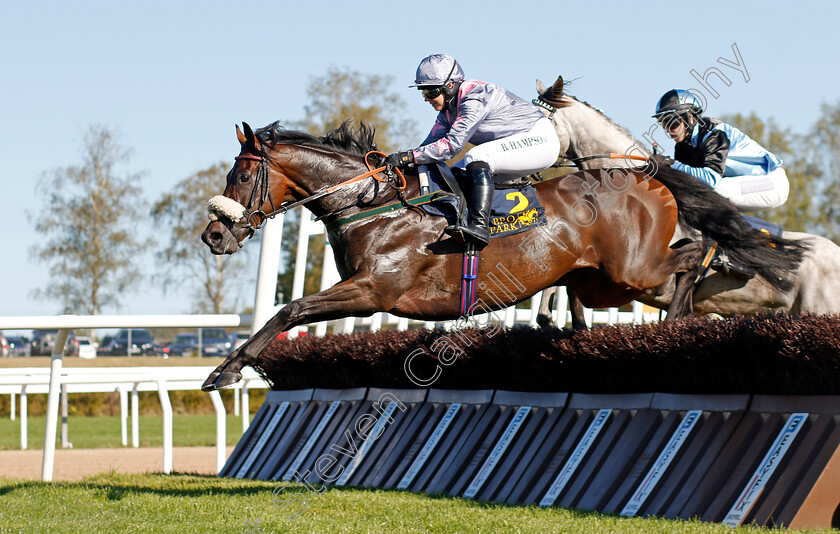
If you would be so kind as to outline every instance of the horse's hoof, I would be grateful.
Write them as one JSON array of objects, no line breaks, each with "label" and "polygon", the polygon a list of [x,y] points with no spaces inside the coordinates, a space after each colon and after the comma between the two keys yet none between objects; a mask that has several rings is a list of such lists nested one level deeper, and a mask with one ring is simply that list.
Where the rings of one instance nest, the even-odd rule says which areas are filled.
[{"label": "horse's hoof", "polygon": [[552,320],[551,316],[544,314],[538,314],[536,321],[539,327],[546,327],[551,326],[552,322]]},{"label": "horse's hoof", "polygon": [[222,389],[231,387],[242,379],[242,375],[240,372],[222,371],[218,376],[212,386],[216,389]]},{"label": "horse's hoof", "polygon": [[207,392],[215,390],[216,388],[214,384],[219,377],[220,373],[214,370],[208,377],[201,386],[201,390]]}]

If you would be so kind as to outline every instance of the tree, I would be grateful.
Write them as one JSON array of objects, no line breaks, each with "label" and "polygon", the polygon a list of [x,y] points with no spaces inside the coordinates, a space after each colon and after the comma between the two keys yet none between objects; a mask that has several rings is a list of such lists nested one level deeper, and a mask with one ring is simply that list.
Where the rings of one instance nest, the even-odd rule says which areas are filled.
[{"label": "tree", "polygon": [[344,120],[351,119],[375,126],[377,134],[376,141],[381,150],[387,153],[406,148],[410,145],[417,143],[417,127],[416,122],[404,116],[406,104],[400,94],[389,91],[393,81],[393,76],[370,75],[346,68],[342,69],[330,67],[324,76],[311,78],[307,90],[307,95],[310,101],[304,108],[305,115],[303,120],[292,122],[293,127],[302,129],[316,135],[320,135],[341,125]]},{"label": "tree", "polygon": [[790,192],[787,202],[779,208],[759,212],[758,216],[782,225],[786,230],[803,231],[814,231],[818,227],[819,212],[817,204],[819,181],[822,173],[819,164],[813,157],[813,144],[810,138],[795,134],[787,128],[783,129],[771,118],[763,122],[754,112],[746,116],[739,114],[725,116],[721,119],[734,125],[761,145],[781,159],[790,184]]},{"label": "tree", "polygon": [[[406,103],[398,93],[390,92],[394,77],[363,74],[355,70],[330,67],[323,76],[311,78],[307,90],[310,101],[304,108],[304,120],[290,122],[291,127],[304,130],[316,135],[323,135],[326,131],[339,127],[344,120],[349,119],[375,126],[377,146],[385,153],[407,148],[418,143],[416,122],[405,117]],[[278,300],[290,301],[299,227],[299,209],[293,214],[287,215],[284,224],[282,248],[285,260],[285,270],[278,275]],[[324,243],[324,236],[315,236],[310,239],[307,260],[304,294],[310,294],[320,290]]]},{"label": "tree", "polygon": [[217,163],[186,178],[178,183],[152,206],[151,214],[154,219],[169,229],[168,241],[164,239],[156,255],[161,259],[158,277],[162,280],[164,289],[186,285],[192,289],[196,313],[220,313],[233,312],[240,303],[237,295],[251,280],[247,266],[250,255],[247,247],[232,255],[219,256],[213,255],[199,237],[208,222],[204,202],[224,189],[227,171],[225,163]]},{"label": "tree", "polygon": [[120,144],[118,131],[101,125],[92,125],[85,134],[81,165],[54,169],[40,176],[35,192],[43,198],[43,207],[36,215],[26,214],[36,222],[35,229],[45,237],[44,242],[30,247],[30,256],[50,265],[50,285],[32,293],[38,299],[57,299],[62,305],[64,313],[99,314],[103,306],[119,306],[122,298],[141,278],[137,258],[146,248],[148,242],[137,235],[136,228],[145,206],[138,184],[142,176],[137,173],[120,173],[117,167],[130,161],[130,150]]},{"label": "tree", "polygon": [[819,192],[820,210],[819,224],[822,235],[840,243],[840,102],[831,105],[824,102],[821,106],[820,119],[816,122],[812,130],[812,135],[815,145],[813,152],[813,158],[823,171]]}]

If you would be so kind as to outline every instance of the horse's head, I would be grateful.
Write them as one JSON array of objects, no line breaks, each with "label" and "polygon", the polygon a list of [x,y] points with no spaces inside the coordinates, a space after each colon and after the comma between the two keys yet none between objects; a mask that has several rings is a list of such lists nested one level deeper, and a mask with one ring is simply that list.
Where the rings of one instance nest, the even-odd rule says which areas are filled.
[{"label": "horse's head", "polygon": [[[367,160],[368,155],[377,153],[373,139],[375,130],[362,124],[357,132],[352,125],[349,119],[339,127],[320,137],[303,132],[285,130],[276,123],[253,132],[247,123],[243,123],[244,134],[237,125],[237,135],[242,149],[227,177],[224,194],[211,198],[208,203],[211,221],[202,234],[202,240],[214,254],[230,254],[238,250],[242,241],[253,234],[267,218],[302,204],[319,216],[324,216],[355,205],[366,191],[376,188],[361,180],[375,175]],[[365,166],[371,171],[364,174]]]},{"label": "horse's head", "polygon": [[223,194],[212,198],[208,202],[208,209],[211,221],[201,235],[202,241],[209,246],[213,254],[231,254],[237,251],[242,241],[260,227],[267,215],[275,212],[282,202],[294,199],[295,195],[306,194],[287,177],[275,162],[269,161],[267,148],[255,134],[247,123],[243,123],[244,133],[237,124],[236,131],[241,147],[241,151],[227,177],[226,187]]}]

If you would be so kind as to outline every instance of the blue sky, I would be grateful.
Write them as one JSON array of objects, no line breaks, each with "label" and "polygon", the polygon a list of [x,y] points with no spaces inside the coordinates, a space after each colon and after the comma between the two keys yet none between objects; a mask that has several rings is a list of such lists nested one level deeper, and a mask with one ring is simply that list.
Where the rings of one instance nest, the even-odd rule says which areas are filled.
[{"label": "blue sky", "polygon": [[[394,87],[408,103],[407,114],[418,122],[423,136],[434,120],[434,111],[409,87],[418,61],[430,53],[445,52],[457,57],[468,77],[492,81],[530,100],[537,77],[550,84],[559,74],[574,82],[569,92],[595,106],[639,137],[650,127],[652,110],[659,96],[671,87],[699,88],[690,71],[704,72],[714,65],[732,81],[728,88],[719,78],[709,78],[720,97],[709,99],[709,115],[750,111],[804,134],[817,118],[821,102],[837,102],[840,82],[834,59],[840,46],[836,24],[840,17],[840,4],[834,2],[773,4],[754,2],[594,2],[590,3],[528,2],[324,2],[301,2],[77,2],[4,3],[0,25],[0,162],[3,260],[0,264],[0,316],[56,314],[59,303],[32,300],[30,292],[49,283],[48,266],[29,259],[28,248],[41,239],[24,213],[41,210],[41,199],[35,195],[35,182],[45,171],[79,163],[83,134],[91,123],[119,128],[124,145],[134,150],[129,170],[144,173],[142,186],[151,202],[187,176],[218,161],[232,162],[239,149],[233,126],[245,120],[254,126],[302,118],[307,83],[333,66],[395,77]],[[152,283],[143,283],[127,300],[120,313],[188,313],[188,295],[174,292],[164,295]],[[750,79],[717,61],[722,57],[733,62],[735,42]],[[154,234],[149,221],[138,221],[138,231]],[[196,209],[203,209],[204,199],[196,199]],[[103,314],[118,311],[105,306]]]}]

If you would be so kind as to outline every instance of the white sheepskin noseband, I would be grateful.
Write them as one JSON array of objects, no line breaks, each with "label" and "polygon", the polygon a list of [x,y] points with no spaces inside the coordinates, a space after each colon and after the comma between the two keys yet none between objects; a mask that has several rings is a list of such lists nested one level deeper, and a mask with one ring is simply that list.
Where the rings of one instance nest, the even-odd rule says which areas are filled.
[{"label": "white sheepskin noseband", "polygon": [[220,215],[226,217],[232,221],[237,222],[243,219],[247,210],[244,206],[234,200],[218,194],[207,201],[208,215],[211,221],[218,220]]}]

